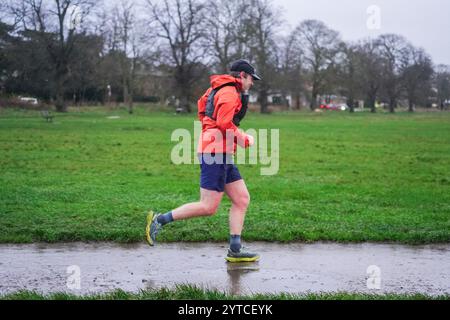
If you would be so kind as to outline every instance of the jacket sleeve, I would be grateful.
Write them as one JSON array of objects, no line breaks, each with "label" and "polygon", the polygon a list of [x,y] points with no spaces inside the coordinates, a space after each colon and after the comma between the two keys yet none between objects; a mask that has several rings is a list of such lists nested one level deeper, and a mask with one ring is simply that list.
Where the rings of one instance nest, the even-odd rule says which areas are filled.
[{"label": "jacket sleeve", "polygon": [[205,93],[198,101],[197,105],[198,107],[198,118],[200,122],[202,122],[205,116],[204,111],[205,113],[206,100],[208,99],[206,98],[207,94]]},{"label": "jacket sleeve", "polygon": [[[225,90],[220,94],[218,96],[217,104],[218,111],[216,119],[216,123],[219,128],[222,132],[226,132],[227,130],[231,130],[234,134],[235,139],[240,146],[246,148],[249,146],[249,141],[246,134],[237,127],[233,122],[234,117],[236,108],[239,106],[239,97],[231,86],[229,90]],[[232,92],[229,91],[233,90]]]}]

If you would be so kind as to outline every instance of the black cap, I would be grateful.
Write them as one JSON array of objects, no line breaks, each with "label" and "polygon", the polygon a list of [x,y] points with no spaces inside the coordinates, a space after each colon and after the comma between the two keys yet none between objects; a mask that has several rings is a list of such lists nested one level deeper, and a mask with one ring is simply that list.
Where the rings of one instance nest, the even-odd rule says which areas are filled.
[{"label": "black cap", "polygon": [[242,71],[252,76],[254,80],[263,80],[260,76],[256,74],[255,68],[246,60],[242,59],[241,59],[232,63],[230,71],[235,72],[242,72]]}]

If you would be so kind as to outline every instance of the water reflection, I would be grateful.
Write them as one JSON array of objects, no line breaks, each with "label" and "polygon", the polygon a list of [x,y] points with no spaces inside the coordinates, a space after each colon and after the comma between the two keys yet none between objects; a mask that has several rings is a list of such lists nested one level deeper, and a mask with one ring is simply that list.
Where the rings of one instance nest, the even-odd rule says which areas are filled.
[{"label": "water reflection", "polygon": [[249,262],[247,263],[227,263],[227,272],[229,276],[229,290],[230,294],[235,295],[240,295],[245,294],[245,288],[242,287],[242,278],[243,278],[250,273],[260,271],[259,262]]}]

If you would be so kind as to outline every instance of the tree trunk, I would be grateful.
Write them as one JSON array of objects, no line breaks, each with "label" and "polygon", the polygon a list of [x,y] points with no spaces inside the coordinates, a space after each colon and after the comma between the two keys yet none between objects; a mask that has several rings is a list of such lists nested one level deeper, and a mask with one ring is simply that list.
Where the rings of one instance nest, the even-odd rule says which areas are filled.
[{"label": "tree trunk", "polygon": [[350,113],[354,113],[355,112],[354,103],[354,99],[351,95],[348,99],[348,104]]},{"label": "tree trunk", "polygon": [[181,107],[189,113],[192,113],[192,109],[190,103],[190,93],[191,89],[190,85],[186,84],[188,83],[186,80],[186,82],[182,84],[182,88],[181,103]]},{"label": "tree trunk", "polygon": [[134,103],[133,99],[134,93],[134,77],[135,76],[131,75],[131,79],[129,81],[129,87],[128,104],[128,112],[130,115],[133,114],[134,110],[133,109]]},{"label": "tree trunk", "polygon": [[310,107],[311,111],[314,111],[316,109],[317,105],[317,100],[318,94],[317,90],[315,86],[313,86],[311,98]]},{"label": "tree trunk", "polygon": [[177,90],[177,94],[179,94],[180,103],[179,107],[189,113],[192,113],[192,109],[190,104],[191,92],[190,76],[188,70],[181,66],[176,68],[175,75],[175,79]]},{"label": "tree trunk", "polygon": [[78,105],[80,106],[84,105],[85,101],[86,93],[86,89],[87,88],[83,87],[80,99],[79,98],[79,102]]},{"label": "tree trunk", "polygon": [[412,113],[413,111],[414,113],[414,104],[412,100],[410,98],[408,102],[409,104],[409,106],[408,111]]},{"label": "tree trunk", "polygon": [[299,110],[301,109],[300,100],[300,95],[298,94],[297,93],[295,97],[296,101],[296,109]]},{"label": "tree trunk", "polygon": [[127,105],[129,97],[128,88],[127,82],[125,78],[123,80],[122,86],[123,84],[123,101],[124,105]]},{"label": "tree trunk", "polygon": [[318,94],[313,94],[311,98],[310,107],[311,111],[314,111],[316,109],[317,105],[317,98]]},{"label": "tree trunk", "polygon": [[133,111],[134,104],[133,99],[133,95],[131,92],[129,96],[128,107],[128,112],[130,115],[133,114],[134,110]]},{"label": "tree trunk", "polygon": [[57,112],[67,112],[67,105],[65,104],[64,97],[64,87],[63,82],[61,78],[60,78],[56,80],[56,90],[55,97],[56,95],[55,107]]},{"label": "tree trunk", "polygon": [[263,114],[267,114],[269,113],[268,106],[268,97],[266,89],[261,89],[259,93],[259,100],[261,107],[261,113]]},{"label": "tree trunk", "polygon": [[185,112],[192,113],[192,109],[190,104],[189,101],[189,97],[185,94],[183,94],[180,98],[180,107],[187,111]]},{"label": "tree trunk", "polygon": [[395,113],[395,109],[397,105],[397,99],[394,97],[390,97],[389,109],[390,113]]},{"label": "tree trunk", "polygon": [[376,105],[375,107],[376,102],[376,98],[371,94],[369,94],[367,100],[368,107],[370,108],[371,112],[372,113],[376,113]]}]

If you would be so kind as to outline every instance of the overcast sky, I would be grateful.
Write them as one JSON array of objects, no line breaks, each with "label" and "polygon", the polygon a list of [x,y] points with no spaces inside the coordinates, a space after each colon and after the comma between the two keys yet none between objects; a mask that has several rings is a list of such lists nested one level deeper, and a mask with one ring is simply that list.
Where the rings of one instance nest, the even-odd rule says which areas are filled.
[{"label": "overcast sky", "polygon": [[[344,40],[355,40],[371,36],[374,37],[383,33],[395,33],[403,35],[415,45],[424,48],[432,57],[436,64],[443,63],[450,65],[450,0],[445,0],[273,0],[275,5],[283,8],[284,17],[292,28],[305,19],[315,19],[322,20],[330,27],[340,32]],[[374,4],[380,9],[380,29],[376,29],[376,13],[367,14],[367,9]],[[371,23],[372,29],[367,28],[368,19]]]}]

